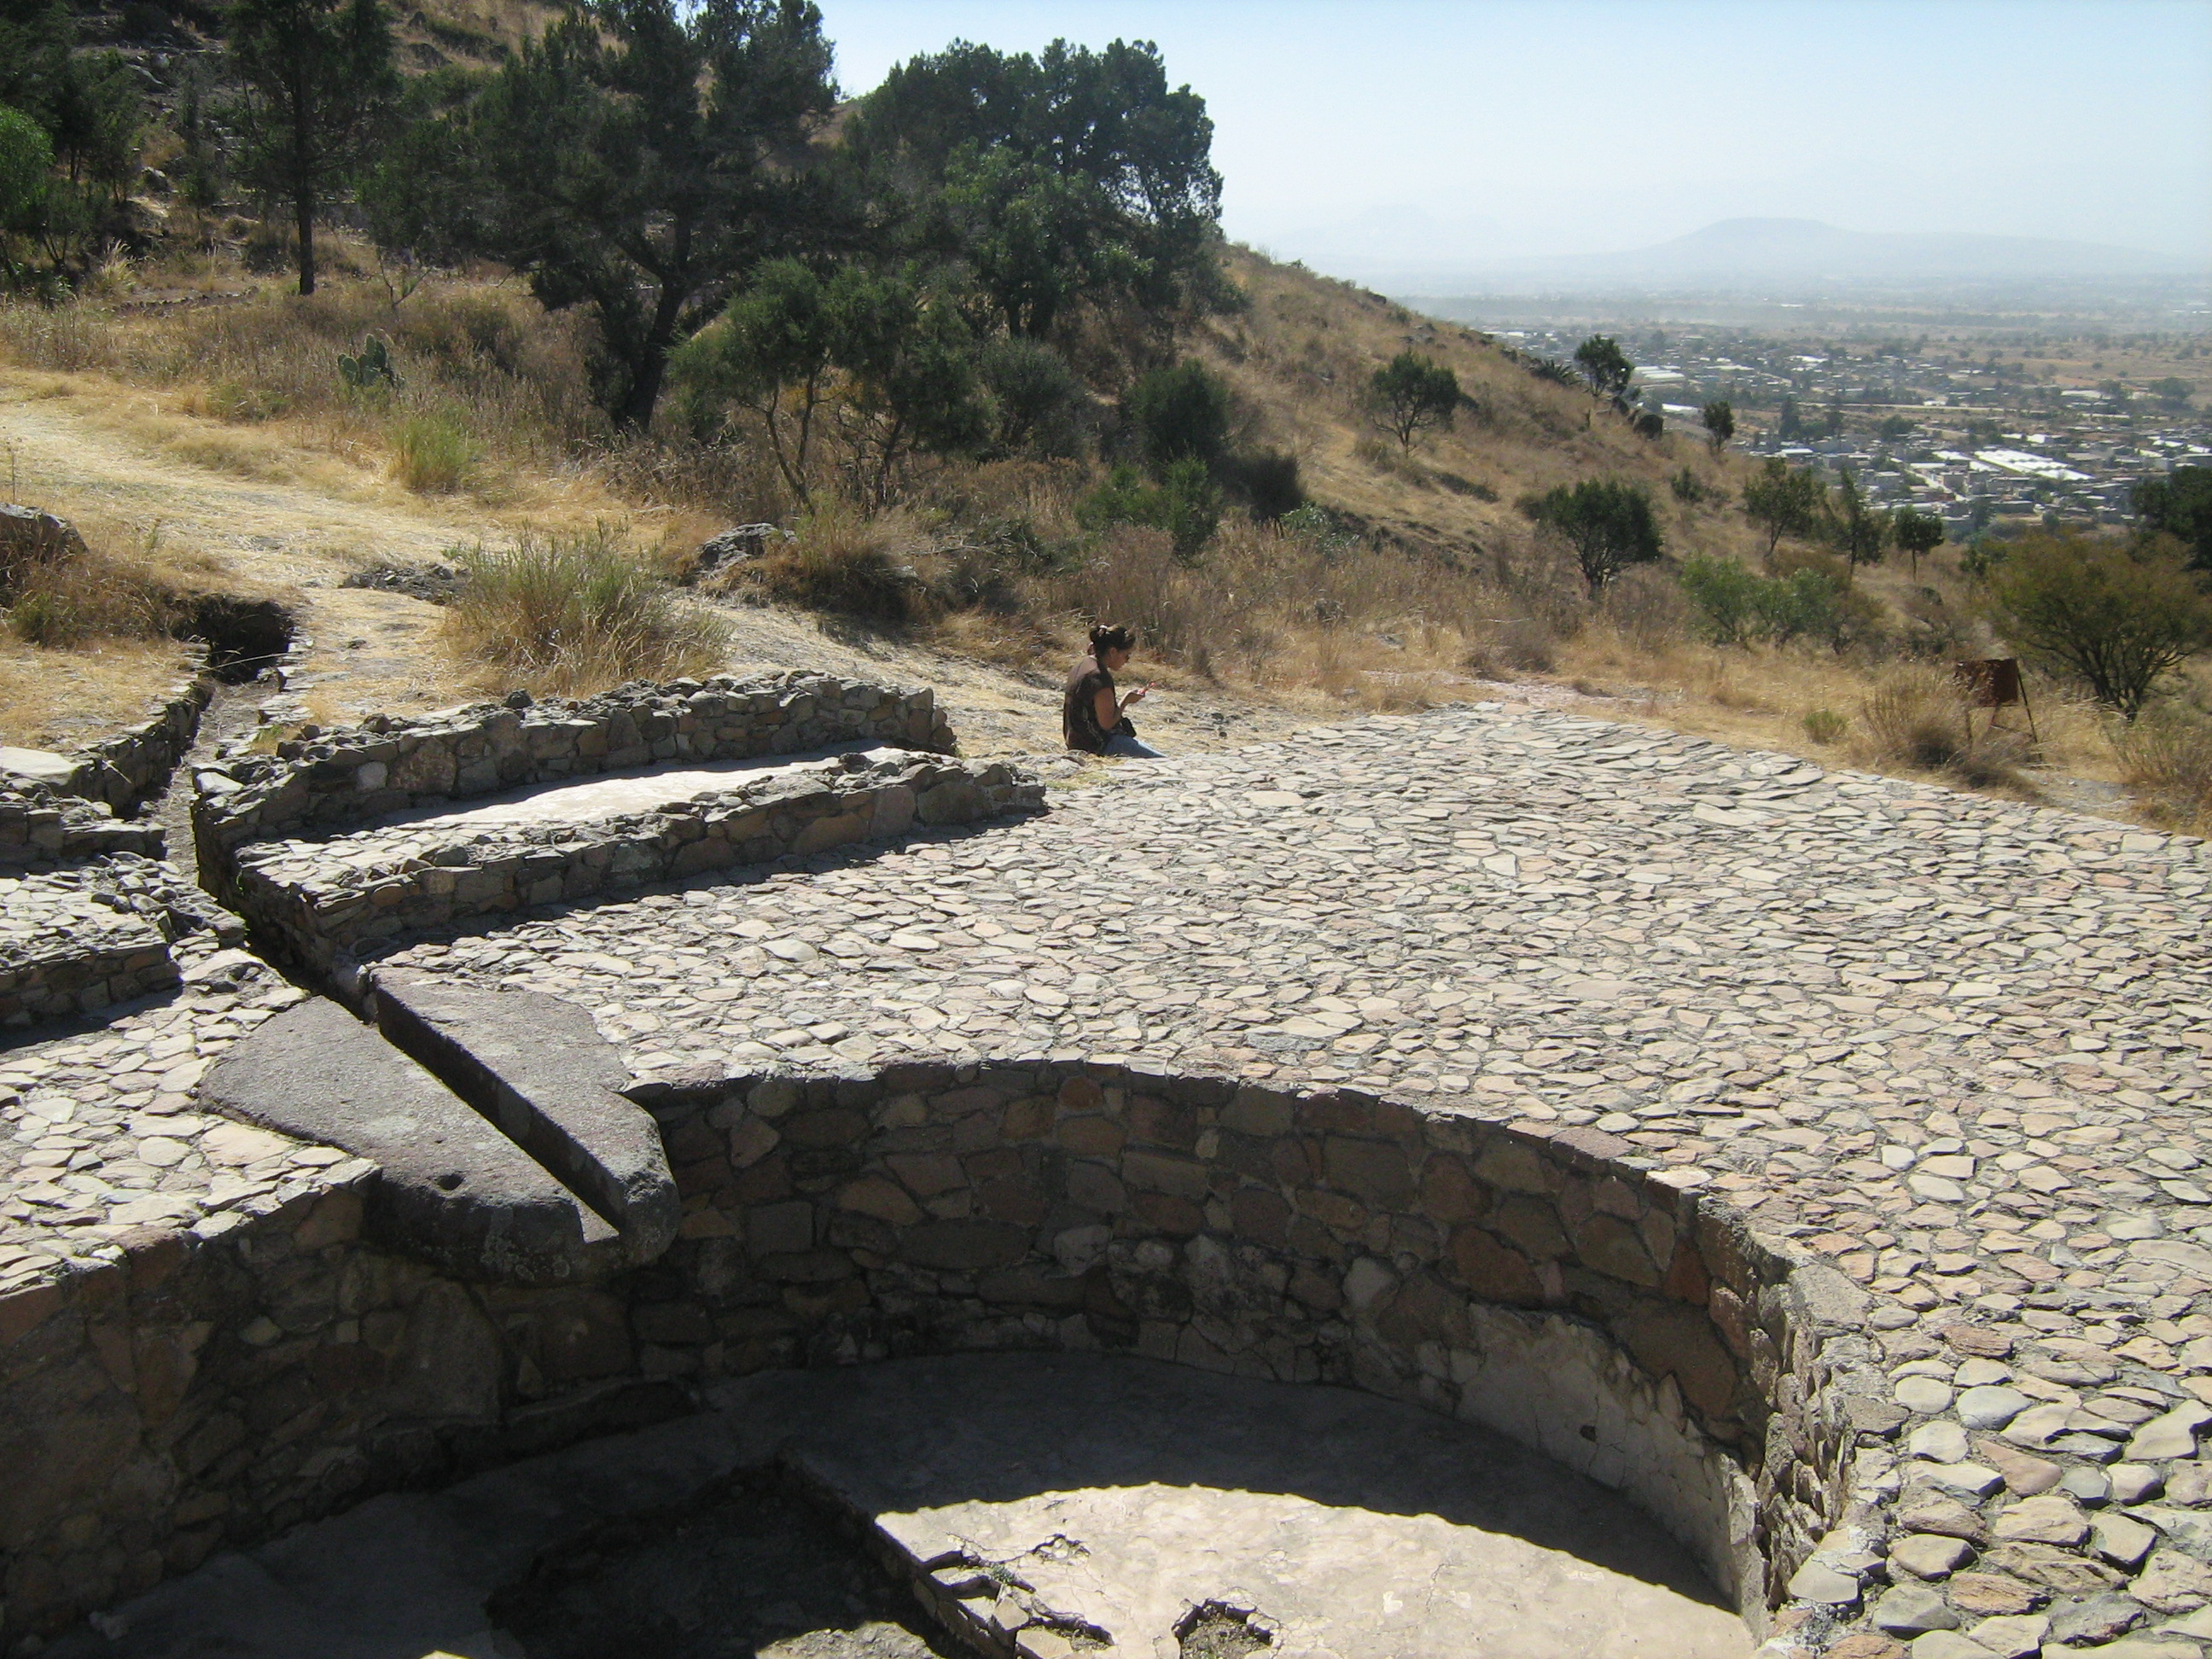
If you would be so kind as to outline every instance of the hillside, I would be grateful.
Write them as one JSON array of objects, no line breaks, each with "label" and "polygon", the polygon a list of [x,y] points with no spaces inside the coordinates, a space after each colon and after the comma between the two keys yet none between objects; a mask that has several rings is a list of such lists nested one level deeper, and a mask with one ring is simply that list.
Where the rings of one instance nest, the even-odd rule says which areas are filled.
[{"label": "hillside", "polygon": [[[701,597],[730,628],[732,660],[847,667],[944,685],[977,748],[1004,753],[1055,747],[1054,692],[1085,612],[1137,619],[1164,693],[1146,709],[1146,730],[1182,747],[1244,741],[1341,710],[1491,696],[1570,707],[1888,770],[1925,764],[1872,729],[1866,711],[1904,697],[1906,725],[1942,715],[1927,671],[1885,651],[1721,651],[1698,642],[1670,569],[1688,553],[1723,554],[1755,567],[1764,544],[1738,506],[1748,463],[1681,432],[1649,440],[1587,392],[1543,377],[1499,344],[1346,284],[1232,248],[1229,268],[1249,304],[1202,324],[1186,346],[1231,387],[1238,443],[1295,454],[1308,495],[1342,528],[1322,542],[1284,537],[1233,514],[1199,560],[1173,560],[1156,532],[1083,530],[1076,508],[1102,472],[1099,461],[924,465],[907,503],[877,519],[799,512],[754,454],[611,442],[580,399],[574,328],[496,276],[443,276],[395,305],[366,250],[338,245],[336,280],[307,302],[216,256],[194,256],[201,295],[189,305],[144,304],[176,281],[158,260],[120,272],[105,291],[58,309],[0,312],[0,420],[22,497],[81,521],[98,546],[151,552],[171,583],[280,596],[307,635],[307,708],[325,722],[383,707],[434,707],[498,689],[500,673],[452,648],[440,607],[400,593],[340,586],[367,564],[431,562],[533,529],[575,533],[605,525],[653,568],[682,571],[698,541],[732,521],[768,517],[797,527],[794,556],[817,576]],[[161,642],[98,638],[63,652],[0,641],[0,742],[81,742],[129,716],[176,659]],[[1565,555],[1516,505],[1529,494],[1593,477],[1635,483],[1652,499],[1668,563],[1628,574],[1593,607]],[[2040,756],[2014,752],[1967,781],[2106,811],[2123,803],[2118,762],[2095,713],[2052,686],[2039,692]],[[1364,415],[1359,390],[1375,367],[1410,346],[1450,367],[1472,406],[1403,454]],[[1857,573],[1881,628],[1969,646],[1981,639],[1949,550],[1911,575],[1895,563]],[[347,396],[332,371],[337,353],[381,331],[409,367],[402,396],[383,404]],[[859,563],[922,583],[921,599],[870,616],[819,568]],[[466,465],[450,480],[416,477],[408,458],[426,420],[460,431]],[[1039,547],[1046,564],[992,549]]]}]

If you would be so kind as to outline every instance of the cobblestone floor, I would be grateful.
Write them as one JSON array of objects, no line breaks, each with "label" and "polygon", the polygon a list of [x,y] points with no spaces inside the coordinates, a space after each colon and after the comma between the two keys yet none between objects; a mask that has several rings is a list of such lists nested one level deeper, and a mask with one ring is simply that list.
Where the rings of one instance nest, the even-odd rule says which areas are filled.
[{"label": "cobblestone floor", "polygon": [[1492,1116],[1592,1122],[1709,1182],[1910,1310],[1964,1301],[2005,1315],[2032,1296],[2043,1328],[2086,1332],[2163,1367],[2212,1323],[2177,1278],[2185,1251],[2148,1261],[2125,1247],[2150,1237],[2212,1238],[2200,1104],[2212,1057],[2212,858],[2204,844],[1565,715],[1506,716],[1477,708],[1308,732],[1297,743],[1116,770],[1109,786],[1054,791],[1050,817],[890,853],[532,920],[501,935],[416,945],[398,960],[481,981],[520,983],[586,1000],[641,1074],[789,1065],[852,1069],[913,1054],[958,1057],[1066,1052],[1267,1078],[1343,1081]]}]

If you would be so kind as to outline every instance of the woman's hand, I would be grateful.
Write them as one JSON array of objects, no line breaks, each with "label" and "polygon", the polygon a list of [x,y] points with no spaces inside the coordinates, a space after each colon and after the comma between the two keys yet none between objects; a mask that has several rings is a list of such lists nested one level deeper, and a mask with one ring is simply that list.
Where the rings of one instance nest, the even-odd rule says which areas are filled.
[{"label": "woman's hand", "polygon": [[1152,687],[1148,684],[1128,694],[1121,699],[1121,708],[1124,708],[1143,700],[1147,695]]}]

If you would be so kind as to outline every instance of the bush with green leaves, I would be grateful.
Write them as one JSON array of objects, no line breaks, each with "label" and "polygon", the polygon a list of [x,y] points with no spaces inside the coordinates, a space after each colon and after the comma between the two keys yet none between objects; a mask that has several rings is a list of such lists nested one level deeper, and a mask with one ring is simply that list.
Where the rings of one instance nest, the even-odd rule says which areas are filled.
[{"label": "bush with green leaves", "polygon": [[1574,354],[1574,361],[1594,392],[1617,403],[1623,399],[1634,374],[1634,366],[1614,338],[1595,334],[1581,343]]},{"label": "bush with green leaves", "polygon": [[1768,458],[1742,490],[1746,516],[1767,536],[1766,553],[1771,559],[1784,536],[1808,539],[1820,529],[1828,514],[1828,490],[1824,482],[1809,469],[1793,469],[1780,456]]},{"label": "bush with green leaves", "polygon": [[1139,379],[1127,393],[1123,407],[1140,458],[1148,473],[1163,481],[1174,463],[1194,459],[1209,471],[1221,462],[1228,452],[1231,404],[1229,387],[1224,380],[1196,360],[1188,360],[1178,366],[1152,370]]},{"label": "bush with green leaves", "polygon": [[2191,657],[2212,647],[2212,598],[2171,544],[2126,543],[2077,531],[2034,531],[2014,541],[1987,577],[1989,616],[2002,635],[2030,660],[2081,681],[2098,700],[2133,722],[2162,679]]},{"label": "bush with green leaves", "polygon": [[2172,536],[2188,549],[2190,563],[2197,569],[2212,573],[2212,466],[2181,466],[2174,468],[2164,479],[2146,479],[2134,486],[2133,501],[2139,520],[2148,530]]},{"label": "bush with green leaves", "polygon": [[1654,562],[1662,556],[1661,536],[1650,497],[1641,486],[1618,480],[1589,479],[1522,500],[1522,511],[1536,523],[1556,532],[1571,546],[1590,594],[1595,598],[1621,570],[1632,565]]},{"label": "bush with green leaves", "polygon": [[1777,577],[1764,576],[1725,556],[1693,555],[1684,560],[1677,578],[1697,611],[1708,639],[1721,646],[1743,647],[1761,641],[1780,646],[1804,637],[1839,647],[1849,641],[1856,619],[1836,580],[1821,570],[1803,568]]},{"label": "bush with green leaves", "polygon": [[1191,456],[1170,463],[1159,485],[1149,485],[1134,467],[1116,466],[1104,481],[1075,503],[1078,522],[1094,532],[1119,522],[1145,526],[1167,532],[1178,559],[1192,562],[1219,526],[1222,498],[1202,462]]},{"label": "bush with green leaves", "polygon": [[1073,456],[1081,450],[1090,401],[1088,388],[1060,353],[1047,343],[1016,336],[1000,336],[986,343],[978,367],[992,405],[996,447],[1004,452],[1055,458]]}]

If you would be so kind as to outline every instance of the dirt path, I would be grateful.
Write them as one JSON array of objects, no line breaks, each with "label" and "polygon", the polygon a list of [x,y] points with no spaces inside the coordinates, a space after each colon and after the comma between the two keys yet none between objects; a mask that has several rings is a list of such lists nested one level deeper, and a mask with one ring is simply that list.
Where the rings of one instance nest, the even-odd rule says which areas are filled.
[{"label": "dirt path", "polygon": [[[26,500],[125,535],[159,531],[161,549],[187,566],[212,561],[226,580],[271,591],[291,606],[310,642],[294,682],[313,718],[331,725],[374,712],[428,708],[480,697],[498,689],[459,670],[439,645],[440,607],[401,594],[339,586],[349,571],[374,559],[411,564],[437,561],[454,548],[497,541],[530,515],[496,511],[460,498],[430,500],[405,494],[370,468],[337,454],[269,450],[262,470],[286,476],[246,477],[179,458],[179,453],[254,465],[236,428],[161,410],[154,398],[86,380],[85,397],[52,395],[74,378],[0,369],[0,434]],[[1057,750],[1060,662],[1008,669],[811,614],[757,607],[723,606],[732,630],[731,671],[790,666],[936,689],[969,752],[985,755]],[[1164,672],[1141,722],[1148,738],[1171,750],[1213,749],[1272,738],[1337,712],[1322,706],[1282,705]]]}]

